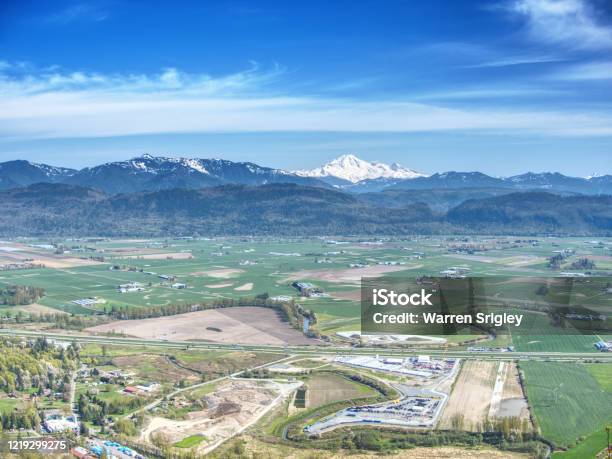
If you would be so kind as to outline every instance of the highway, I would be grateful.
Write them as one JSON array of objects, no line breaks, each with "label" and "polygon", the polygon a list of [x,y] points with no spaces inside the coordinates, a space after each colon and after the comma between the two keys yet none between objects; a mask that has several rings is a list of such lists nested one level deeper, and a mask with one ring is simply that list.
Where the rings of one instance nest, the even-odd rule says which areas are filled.
[{"label": "highway", "polygon": [[266,352],[290,354],[373,355],[377,354],[405,356],[426,355],[440,357],[486,360],[504,360],[508,361],[525,360],[581,361],[588,359],[596,359],[602,362],[612,362],[612,353],[594,352],[470,352],[462,350],[427,348],[402,349],[377,347],[357,347],[326,345],[290,346],[268,345],[249,345],[210,343],[189,341],[173,341],[104,336],[97,336],[23,330],[6,328],[1,328],[0,335],[29,338],[42,337],[49,339],[90,344],[145,346],[167,348],[189,348],[195,350],[242,350],[256,352]]}]

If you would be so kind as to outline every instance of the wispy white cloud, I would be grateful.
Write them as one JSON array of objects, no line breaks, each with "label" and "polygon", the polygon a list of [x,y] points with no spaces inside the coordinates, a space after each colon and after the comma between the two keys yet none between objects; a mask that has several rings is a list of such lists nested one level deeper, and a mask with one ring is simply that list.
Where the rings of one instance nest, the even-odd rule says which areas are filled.
[{"label": "wispy white cloud", "polygon": [[507,98],[531,98],[535,96],[552,96],[567,95],[566,91],[533,87],[482,87],[467,88],[444,91],[424,93],[417,95],[412,99],[417,100],[464,100],[487,99],[496,100]]},{"label": "wispy white cloud", "polygon": [[100,5],[87,3],[77,3],[66,8],[51,15],[46,18],[46,21],[50,23],[65,24],[71,23],[77,21],[100,22],[106,20],[109,15],[108,11]]},{"label": "wispy white cloud", "polygon": [[612,135],[612,114],[487,108],[478,109],[450,107],[413,100],[400,101],[387,99],[365,101],[334,97],[288,96],[275,89],[282,85],[283,68],[277,67],[265,72],[255,66],[242,72],[215,77],[202,74],[188,74],[176,69],[166,69],[154,75],[124,75],[61,71],[13,74],[0,71],[0,138],[28,138],[99,137],[168,133],[273,132],[285,131],[306,132],[342,131],[347,132],[416,132],[462,130],[497,132],[522,132],[549,135],[572,135],[585,136]]},{"label": "wispy white cloud", "polygon": [[517,56],[507,57],[499,59],[495,59],[468,66],[466,68],[491,68],[524,65],[528,65],[561,62],[566,59],[553,56],[534,56],[526,55],[524,56]]},{"label": "wispy white cloud", "polygon": [[36,69],[31,64],[23,63],[15,64],[4,62],[4,67],[0,66],[0,87],[5,94],[31,95],[55,92],[73,92],[86,91],[99,94],[108,93],[114,94],[123,93],[154,93],[178,91],[183,94],[216,95],[230,95],[235,92],[246,92],[252,89],[259,89],[284,74],[285,69],[279,65],[262,72],[256,62],[251,62],[250,68],[240,72],[219,77],[215,77],[205,74],[191,74],[171,67],[154,74],[107,74],[77,71],[67,72],[56,66],[43,69]]},{"label": "wispy white cloud", "polygon": [[510,52],[503,47],[479,43],[459,42],[435,42],[413,48],[409,50],[404,50],[401,54],[395,51],[394,56],[414,58],[414,56],[440,56],[445,62],[465,68],[485,68],[506,67],[522,65],[530,65],[561,62],[568,59],[564,56],[551,53],[526,52],[522,53]]},{"label": "wispy white cloud", "polygon": [[594,62],[591,62],[569,66],[551,75],[553,79],[561,80],[578,81],[582,80],[586,81],[591,80],[612,80],[612,61],[598,61]]},{"label": "wispy white cloud", "polygon": [[561,44],[572,49],[588,49],[595,50],[612,48],[612,28],[598,20],[597,14],[592,3],[587,0],[513,0],[509,5],[508,9],[514,13],[520,15],[526,19],[529,30],[533,38],[550,44]]}]

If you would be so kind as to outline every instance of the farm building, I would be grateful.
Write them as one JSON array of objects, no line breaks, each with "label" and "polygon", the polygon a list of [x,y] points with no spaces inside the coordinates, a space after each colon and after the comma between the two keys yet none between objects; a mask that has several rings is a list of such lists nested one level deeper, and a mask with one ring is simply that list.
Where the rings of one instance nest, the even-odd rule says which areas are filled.
[{"label": "farm building", "polygon": [[322,294],[322,291],[316,287],[312,284],[307,282],[299,282],[297,281],[292,283],[292,286],[298,290],[301,296],[309,297],[314,296],[318,296]]},{"label": "farm building", "polygon": [[131,282],[133,283],[121,284],[117,287],[118,292],[121,293],[137,292],[144,291],[144,289],[143,285],[137,282]]}]

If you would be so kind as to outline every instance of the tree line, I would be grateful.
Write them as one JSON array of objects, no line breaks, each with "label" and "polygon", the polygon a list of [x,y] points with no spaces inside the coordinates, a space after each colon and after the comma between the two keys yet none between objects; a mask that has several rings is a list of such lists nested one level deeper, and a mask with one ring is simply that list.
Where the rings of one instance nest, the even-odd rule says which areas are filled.
[{"label": "tree line", "polygon": [[20,305],[28,305],[36,302],[45,295],[45,291],[43,288],[20,285],[12,285],[0,289],[0,305],[7,305],[11,306]]}]

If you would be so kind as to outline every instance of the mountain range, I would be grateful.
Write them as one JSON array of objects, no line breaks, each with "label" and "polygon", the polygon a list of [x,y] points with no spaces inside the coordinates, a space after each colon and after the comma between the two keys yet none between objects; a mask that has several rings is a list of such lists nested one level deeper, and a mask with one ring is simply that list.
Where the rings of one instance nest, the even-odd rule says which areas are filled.
[{"label": "mountain range", "polygon": [[145,155],[125,161],[113,162],[79,170],[18,161],[0,162],[0,236],[65,236],[104,235],[111,236],[225,235],[332,235],[429,233],[612,235],[612,176],[570,177],[557,173],[530,173],[504,178],[492,177],[479,172],[449,172],[426,175],[396,164],[368,163],[348,154],[312,171],[290,172],[249,163],[214,159],[168,158]]},{"label": "mountain range", "polygon": [[612,196],[561,196],[544,192],[515,192],[505,195],[467,200],[444,212],[433,211],[427,204],[420,202],[393,208],[370,204],[359,199],[359,195],[328,188],[279,183],[255,186],[247,185],[226,185],[193,189],[177,189],[121,194],[110,194],[89,188],[65,184],[40,183],[25,187],[0,192],[0,237],[30,236],[38,237],[131,236],[156,237],[182,236],[255,235],[283,236],[449,234],[486,234],[612,236]]},{"label": "mountain range", "polygon": [[343,155],[318,168],[291,172],[262,166],[248,162],[236,162],[218,159],[176,158],[159,157],[146,154],[129,160],[103,164],[78,170],[18,160],[0,163],[0,190],[12,189],[38,183],[61,183],[94,188],[109,193],[127,193],[145,191],[156,191],[176,188],[195,189],[227,184],[260,185],[275,183],[289,183],[306,186],[334,188],[352,193],[367,193],[391,190],[489,190],[493,195],[506,194],[514,190],[543,190],[558,193],[597,194],[612,194],[612,175],[606,175],[587,178],[571,177],[552,172],[523,174],[504,178],[489,176],[480,172],[462,172],[452,171],[428,175],[395,163],[390,165],[362,160],[353,155]]},{"label": "mountain range", "polygon": [[331,186],[315,178],[303,177],[278,169],[264,167],[248,162],[235,162],[218,159],[203,159],[156,157],[146,154],[126,161],[112,162],[79,170],[56,167],[19,160],[0,163],[0,189],[9,189],[39,183],[60,183],[90,187],[110,193],[126,193],[142,191],[152,191],[176,188],[194,189],[231,183],[253,185],[260,185],[272,183],[292,183],[309,186],[329,187]]}]

